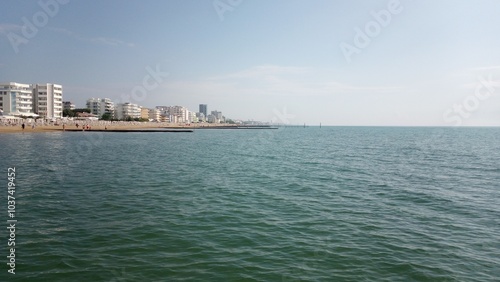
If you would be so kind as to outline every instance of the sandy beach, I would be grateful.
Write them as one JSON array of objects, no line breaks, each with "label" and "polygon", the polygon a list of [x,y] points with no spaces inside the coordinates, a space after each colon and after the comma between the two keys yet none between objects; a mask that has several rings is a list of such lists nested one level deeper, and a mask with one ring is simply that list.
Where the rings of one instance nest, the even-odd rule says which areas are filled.
[{"label": "sandy beach", "polygon": [[[224,124],[205,124],[201,125],[195,124],[188,125],[182,124],[151,122],[108,122],[98,121],[91,123],[85,123],[79,122],[77,128],[76,124],[78,123],[73,121],[64,125],[65,129],[80,129],[81,131],[83,125],[88,125],[94,130],[106,130],[111,132],[115,130],[133,130],[165,128],[191,129],[213,127],[234,127],[234,125]],[[61,124],[56,125],[44,124],[36,124],[34,128],[33,128],[31,123],[25,123],[25,130],[22,129],[21,122],[16,124],[0,124],[0,134],[5,133],[36,133],[56,131],[63,131],[63,125]]]}]

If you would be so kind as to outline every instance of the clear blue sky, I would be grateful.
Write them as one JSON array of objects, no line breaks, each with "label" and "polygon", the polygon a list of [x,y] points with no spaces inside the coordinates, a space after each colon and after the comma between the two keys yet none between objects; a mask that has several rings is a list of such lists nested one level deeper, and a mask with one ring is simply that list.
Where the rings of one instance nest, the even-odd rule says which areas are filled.
[{"label": "clear blue sky", "polygon": [[[259,0],[96,1],[69,0],[11,1],[1,0],[0,5],[0,82],[57,83],[64,85],[64,99],[73,101],[81,108],[89,97],[109,97],[118,102],[133,102],[148,107],[160,105],[182,105],[196,111],[200,103],[208,103],[208,109],[222,111],[227,117],[299,124],[364,125],[500,125],[500,1],[490,0],[401,1]],[[157,69],[162,73],[156,81],[149,78],[151,70]],[[145,92],[139,92],[145,79],[149,85]],[[39,3],[52,3],[47,11]],[[37,28],[36,33],[29,29],[30,23]],[[364,35],[369,39],[368,43],[361,40]],[[344,50],[357,50],[350,54]]]}]

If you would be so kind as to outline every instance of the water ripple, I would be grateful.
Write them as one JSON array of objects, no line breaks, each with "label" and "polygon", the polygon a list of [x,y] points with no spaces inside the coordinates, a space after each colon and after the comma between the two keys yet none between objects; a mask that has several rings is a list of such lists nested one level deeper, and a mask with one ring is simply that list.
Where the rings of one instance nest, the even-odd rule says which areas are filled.
[{"label": "water ripple", "polygon": [[[51,281],[419,281],[496,281],[500,275],[500,204],[500,178],[498,129],[388,128],[286,128],[258,134],[253,131],[198,131],[191,135],[105,134],[91,143],[80,134],[0,135],[4,151],[0,153],[0,162],[4,168],[14,163],[19,169],[19,220],[20,280]],[[66,165],[62,162],[77,146],[89,145],[82,158]]]}]

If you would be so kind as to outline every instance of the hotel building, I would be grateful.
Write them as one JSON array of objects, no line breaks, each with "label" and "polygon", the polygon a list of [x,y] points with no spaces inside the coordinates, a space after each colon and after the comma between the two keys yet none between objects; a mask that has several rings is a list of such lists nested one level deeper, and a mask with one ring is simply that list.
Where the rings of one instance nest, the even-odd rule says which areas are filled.
[{"label": "hotel building", "polygon": [[105,114],[110,114],[113,118],[115,113],[115,108],[114,104],[112,100],[108,98],[90,98],[89,100],[88,98],[86,105],[88,109],[90,109],[91,113],[95,115],[100,118]]},{"label": "hotel building", "polygon": [[166,120],[168,117],[168,122],[175,123],[185,123],[190,122],[189,119],[189,112],[187,108],[180,106],[157,106],[156,109],[158,109],[163,117],[164,117],[163,120]]},{"label": "hotel building", "polygon": [[115,109],[115,117],[118,119],[126,119],[127,117],[134,118],[140,118],[141,116],[141,109],[137,104],[127,103],[122,103],[117,105]]},{"label": "hotel building", "polygon": [[62,118],[63,108],[63,101],[62,97],[63,93],[61,85],[48,83],[46,84],[37,84],[33,85],[33,112],[44,118]]},{"label": "hotel building", "polygon": [[225,122],[225,118],[224,117],[220,111],[212,111],[210,115],[208,115],[207,120],[210,123],[223,123]]},{"label": "hotel building", "polygon": [[150,120],[159,121],[161,120],[161,114],[160,110],[156,109],[149,109],[148,113],[148,117]]},{"label": "hotel building", "polygon": [[0,84],[0,110],[2,110],[3,114],[7,116],[22,115],[33,115],[33,91],[31,85],[12,82]]}]

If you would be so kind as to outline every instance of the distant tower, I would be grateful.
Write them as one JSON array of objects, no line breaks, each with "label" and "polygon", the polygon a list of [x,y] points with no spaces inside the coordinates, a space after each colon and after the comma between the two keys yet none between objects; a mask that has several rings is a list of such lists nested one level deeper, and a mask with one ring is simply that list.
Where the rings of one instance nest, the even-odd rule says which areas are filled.
[{"label": "distant tower", "polygon": [[200,104],[199,107],[199,112],[204,114],[205,117],[207,117],[207,104]]}]

